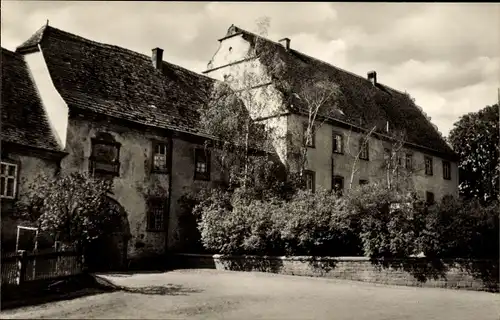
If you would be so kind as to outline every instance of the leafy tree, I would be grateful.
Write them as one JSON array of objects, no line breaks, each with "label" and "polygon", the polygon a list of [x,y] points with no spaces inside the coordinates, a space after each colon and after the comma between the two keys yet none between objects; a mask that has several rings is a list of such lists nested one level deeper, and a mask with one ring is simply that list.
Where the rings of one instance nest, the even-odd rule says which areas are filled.
[{"label": "leafy tree", "polygon": [[73,173],[66,175],[60,175],[53,177],[39,175],[29,187],[25,197],[17,204],[19,215],[32,221],[40,228],[41,232],[49,235],[67,245],[77,246],[86,244],[106,234],[118,231],[121,226],[121,219],[120,212],[114,208],[108,197],[111,193],[111,182],[107,180],[96,179],[85,173]]},{"label": "leafy tree", "polygon": [[500,165],[499,161],[500,147],[499,124],[500,120],[499,115],[499,105],[488,106],[477,112],[469,113],[461,117],[459,121],[455,123],[448,138],[453,148],[459,155],[460,190],[461,194],[467,198],[477,198],[482,201],[488,202],[498,198]]}]

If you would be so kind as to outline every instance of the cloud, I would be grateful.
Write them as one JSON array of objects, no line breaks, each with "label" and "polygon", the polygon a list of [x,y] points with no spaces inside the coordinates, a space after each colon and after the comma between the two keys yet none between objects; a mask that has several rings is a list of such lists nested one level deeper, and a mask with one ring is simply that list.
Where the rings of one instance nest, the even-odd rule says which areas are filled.
[{"label": "cloud", "polygon": [[50,25],[92,40],[116,45],[149,55],[154,47],[164,48],[164,59],[197,72],[203,71],[219,44],[216,40],[223,37],[231,23],[255,32],[257,19],[267,15],[271,20],[268,37],[274,40],[289,36],[293,48],[364,77],[369,70],[376,70],[380,82],[402,91],[408,91],[445,135],[460,115],[496,103],[500,77],[500,4],[490,3],[313,3],[299,2],[290,3],[226,2],[118,2],[2,1],[1,45],[11,50],[28,38],[49,19]]}]

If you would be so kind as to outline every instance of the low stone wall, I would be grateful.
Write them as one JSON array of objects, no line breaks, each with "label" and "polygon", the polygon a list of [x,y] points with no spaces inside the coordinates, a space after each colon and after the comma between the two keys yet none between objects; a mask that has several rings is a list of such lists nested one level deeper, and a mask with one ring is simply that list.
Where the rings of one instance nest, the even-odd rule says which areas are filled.
[{"label": "low stone wall", "polygon": [[290,275],[297,275],[361,281],[393,285],[447,288],[499,292],[499,276],[498,261],[488,260],[432,260],[425,258],[413,258],[401,260],[377,261],[364,257],[304,257],[238,256],[221,255],[177,254],[172,258],[176,268],[208,268],[220,270],[269,272]]}]

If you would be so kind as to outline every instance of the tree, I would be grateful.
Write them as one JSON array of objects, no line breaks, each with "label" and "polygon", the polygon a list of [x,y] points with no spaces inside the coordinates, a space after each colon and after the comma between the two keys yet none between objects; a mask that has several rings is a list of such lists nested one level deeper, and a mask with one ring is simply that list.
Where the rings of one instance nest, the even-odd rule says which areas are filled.
[{"label": "tree", "polygon": [[308,71],[304,70],[304,75],[291,89],[293,94],[299,102],[301,113],[307,118],[304,127],[303,138],[300,144],[295,146],[295,153],[299,155],[298,169],[300,178],[307,166],[307,155],[308,147],[312,142],[313,138],[325,122],[327,120],[333,117],[338,109],[339,102],[337,99],[341,93],[338,85],[325,76],[317,74],[313,75],[307,77]]},{"label": "tree", "polygon": [[357,165],[359,161],[361,155],[363,151],[368,145],[369,140],[373,133],[376,129],[376,126],[375,126],[365,134],[363,136],[360,140],[360,144],[356,153],[351,148],[351,144],[352,128],[349,132],[346,143],[346,153],[353,158],[352,164],[351,173],[349,184],[349,190],[352,189],[352,186],[355,174],[360,170]]},{"label": "tree", "polygon": [[84,245],[96,239],[105,234],[111,233],[121,226],[121,216],[117,210],[113,210],[113,206],[108,197],[111,192],[111,182],[107,180],[96,179],[85,173],[73,173],[66,175],[60,175],[53,177],[39,175],[29,187],[25,198],[18,203],[18,211],[22,216],[34,222],[42,232],[47,234],[67,245]]},{"label": "tree", "polygon": [[455,151],[459,156],[459,165],[460,183],[459,188],[461,195],[467,198],[477,198],[484,202],[489,202],[498,198],[500,162],[499,163],[500,145],[499,124],[500,120],[499,115],[499,105],[488,106],[476,112],[469,113],[461,117],[459,121],[455,123],[449,135],[449,141]]},{"label": "tree", "polygon": [[[262,123],[255,121],[268,107],[268,102],[272,99],[270,90],[258,86],[266,81],[266,76],[259,71],[258,62],[254,59],[256,52],[256,50],[249,50],[243,58],[248,61],[230,66],[223,82],[216,82],[209,94],[207,104],[200,109],[200,124],[204,131],[216,139],[214,146],[217,151],[215,159],[223,172],[229,175],[230,181],[246,186],[249,181],[253,172],[257,172],[256,167],[268,165],[273,162],[272,147],[272,128],[266,126]],[[261,18],[257,24],[261,37],[266,34],[270,19]],[[260,37],[254,45],[258,48],[260,41]]]}]

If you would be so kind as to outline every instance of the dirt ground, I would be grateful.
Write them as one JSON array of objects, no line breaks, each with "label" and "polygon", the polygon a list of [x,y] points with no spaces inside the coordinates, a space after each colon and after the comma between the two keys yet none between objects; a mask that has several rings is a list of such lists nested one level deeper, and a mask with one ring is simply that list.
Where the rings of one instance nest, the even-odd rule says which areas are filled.
[{"label": "dirt ground", "polygon": [[100,276],[121,287],[120,290],[41,305],[8,310],[0,313],[2,319],[78,318],[83,319],[130,318],[141,319],[334,319],[338,320],[349,319],[357,320],[370,319],[403,319],[407,320],[422,319],[463,319],[500,320],[500,295],[491,293],[427,288],[389,286],[347,281],[260,273],[251,273],[207,270],[178,270],[161,273],[109,274]]}]

